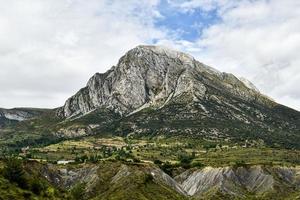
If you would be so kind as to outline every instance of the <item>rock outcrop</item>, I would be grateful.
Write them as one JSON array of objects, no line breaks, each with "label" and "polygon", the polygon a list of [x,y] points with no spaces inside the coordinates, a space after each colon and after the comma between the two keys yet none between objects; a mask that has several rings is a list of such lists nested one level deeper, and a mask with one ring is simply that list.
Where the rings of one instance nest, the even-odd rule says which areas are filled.
[{"label": "rock outcrop", "polygon": [[71,117],[83,115],[97,108],[102,107],[108,108],[123,115],[129,114],[140,108],[145,108],[150,106],[159,108],[165,105],[168,101],[184,94],[189,94],[195,101],[203,99],[206,95],[207,87],[217,87],[225,90],[234,95],[249,101],[255,100],[261,103],[270,103],[267,98],[263,96],[247,82],[242,82],[232,74],[222,73],[197,61],[190,55],[165,48],[156,46],[138,46],[127,53],[119,60],[118,64],[103,74],[96,73],[88,82],[87,86],[66,101],[65,105],[59,110],[59,114],[65,117]]},{"label": "rock outcrop", "polygon": [[36,115],[32,112],[20,109],[0,109],[0,117],[1,117],[5,118],[9,120],[22,121],[32,118]]},{"label": "rock outcrop", "polygon": [[[147,188],[146,184],[155,184],[155,187],[168,188],[186,199],[215,199],[217,195],[225,196],[229,199],[237,198],[240,199],[247,199],[255,197],[265,199],[279,199],[300,191],[300,167],[294,167],[251,166],[241,167],[206,167],[202,169],[190,169],[186,171],[174,178],[171,177],[155,166],[149,165],[139,165],[139,166],[111,163],[114,167],[110,169],[109,164],[91,165],[84,166],[81,168],[62,168],[56,169],[55,165],[48,165],[42,169],[42,173],[45,178],[52,183],[60,187],[69,189],[80,183],[86,183],[86,190],[88,194],[92,196],[96,194],[103,196],[112,195],[117,191],[127,191],[127,187],[131,188],[133,185],[143,191]],[[124,198],[128,197],[128,193],[124,193]]]},{"label": "rock outcrop", "polygon": [[[279,176],[279,171],[283,172],[283,173],[287,172],[290,178],[294,180],[289,183],[297,185],[296,180],[300,169],[290,168],[264,168],[260,166],[253,166],[248,168],[246,167],[233,168],[231,167],[217,168],[207,167],[203,169],[194,171],[193,172],[187,171],[175,178],[181,182],[182,188],[186,191],[189,196],[200,196],[204,194],[209,193],[212,189],[220,191],[229,194],[233,196],[244,197],[248,193],[254,193],[258,195],[265,193],[274,189],[276,176]],[[276,171],[272,175],[271,171]]]},{"label": "rock outcrop", "polygon": [[8,124],[9,124],[22,121],[31,119],[39,116],[47,110],[39,109],[23,108],[5,109],[0,108],[0,128]]}]

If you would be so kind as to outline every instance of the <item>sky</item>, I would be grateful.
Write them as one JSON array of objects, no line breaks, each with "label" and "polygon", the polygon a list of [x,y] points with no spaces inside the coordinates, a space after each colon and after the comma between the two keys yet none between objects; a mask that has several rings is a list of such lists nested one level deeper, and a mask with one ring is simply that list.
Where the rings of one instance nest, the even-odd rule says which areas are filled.
[{"label": "sky", "polygon": [[0,0],[0,107],[8,108],[17,107],[35,107],[52,108],[62,106],[66,99],[85,86],[89,78],[96,72],[104,72],[117,63],[119,58],[129,50],[140,44],[161,45],[189,53],[198,60],[221,71],[232,73],[239,77],[244,77],[253,82],[260,91],[282,104],[300,110],[300,0],[161,0],[11,0]]}]

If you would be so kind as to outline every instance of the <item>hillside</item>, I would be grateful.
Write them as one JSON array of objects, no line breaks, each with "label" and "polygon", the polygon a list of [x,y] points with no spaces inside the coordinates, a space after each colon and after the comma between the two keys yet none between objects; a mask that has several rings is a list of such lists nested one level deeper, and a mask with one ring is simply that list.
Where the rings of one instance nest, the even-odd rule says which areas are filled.
[{"label": "hillside", "polygon": [[[15,125],[0,129],[0,135],[5,138],[9,135],[20,136],[20,146],[25,140],[24,145],[34,143],[34,139],[43,140],[39,135],[55,140],[97,134],[104,134],[125,136],[129,134],[135,137],[182,136],[208,141],[227,141],[240,144],[260,142],[271,147],[295,148],[300,149],[300,116],[299,112],[279,104],[259,92],[254,85],[244,79],[238,79],[234,75],[220,72],[197,61],[189,55],[162,47],[150,46],[139,46],[127,52],[119,61],[118,64],[103,74],[96,73],[88,82],[87,86],[83,88],[76,94],[68,99],[63,107],[50,111],[45,112],[37,118],[30,120],[30,118],[41,112],[26,110],[2,110],[1,119],[2,125],[16,122],[20,119],[29,119]],[[8,141],[4,139],[4,143]]]},{"label": "hillside", "polygon": [[[0,199],[135,199],[139,200],[170,199],[287,199],[300,199],[299,167],[300,163],[300,112],[279,104],[262,93],[250,82],[243,78],[238,78],[231,74],[220,72],[195,60],[191,55],[157,46],[138,46],[125,54],[116,65],[103,74],[97,73],[88,81],[87,85],[66,101],[64,105],[55,109],[38,109],[30,108],[0,109]],[[13,176],[7,176],[7,170],[16,167],[24,179],[20,182],[16,182]],[[10,165],[10,159],[17,160],[18,165]]]},{"label": "hillside", "polygon": [[209,200],[218,199],[245,199],[266,200],[270,199],[277,200],[287,200],[298,199],[300,195],[299,189],[300,185],[299,176],[299,168],[291,167],[272,167],[262,166],[240,167],[218,167],[220,168],[207,167],[200,169],[196,168],[185,170],[172,177],[167,174],[155,165],[143,163],[105,162],[62,166],[50,164],[41,164],[37,162],[28,161],[22,163],[23,171],[23,181],[18,180],[14,184],[10,183],[6,176],[1,176],[6,169],[0,169],[0,199],[67,199],[72,200],[81,199],[122,200],[127,199],[160,200],[180,200],[205,199]]}]

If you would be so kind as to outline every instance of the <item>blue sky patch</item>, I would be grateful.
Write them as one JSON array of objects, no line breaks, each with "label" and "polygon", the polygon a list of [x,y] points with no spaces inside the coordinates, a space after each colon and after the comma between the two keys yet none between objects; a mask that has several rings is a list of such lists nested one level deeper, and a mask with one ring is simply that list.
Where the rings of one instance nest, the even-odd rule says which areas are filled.
[{"label": "blue sky patch", "polygon": [[158,19],[155,24],[158,27],[165,28],[172,31],[177,33],[175,34],[179,37],[178,39],[186,40],[192,42],[201,37],[202,31],[209,26],[216,23],[220,20],[217,14],[217,10],[204,11],[200,8],[195,9],[189,12],[184,12],[170,5],[166,0],[162,0],[159,6],[159,12],[163,17]]}]

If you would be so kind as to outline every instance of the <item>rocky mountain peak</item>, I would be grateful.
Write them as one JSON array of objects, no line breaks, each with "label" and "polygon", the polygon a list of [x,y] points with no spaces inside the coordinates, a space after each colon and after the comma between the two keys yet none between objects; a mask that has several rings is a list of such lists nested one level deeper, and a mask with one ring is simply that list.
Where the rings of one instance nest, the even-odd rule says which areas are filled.
[{"label": "rocky mountain peak", "polygon": [[185,94],[184,97],[190,97],[189,99],[193,101],[200,101],[204,98],[207,98],[206,93],[209,87],[213,86],[222,89],[226,89],[231,93],[246,99],[256,99],[258,92],[250,88],[233,75],[220,72],[195,60],[192,56],[165,47],[140,45],[134,48],[121,57],[118,64],[103,74],[97,73],[89,80],[87,86],[79,91],[76,95],[68,99],[64,106],[59,113],[65,117],[70,117],[79,116],[94,110],[100,107],[111,109],[123,115],[129,114],[150,106],[155,108],[159,108],[165,105],[171,100]]},{"label": "rocky mountain peak", "polygon": [[140,55],[138,56],[143,56],[144,54],[148,55],[152,53],[152,54],[156,54],[158,56],[166,57],[174,59],[178,59],[182,61],[183,62],[187,62],[191,63],[195,60],[191,55],[181,52],[180,52],[164,46],[146,45],[140,45],[136,47],[129,51],[128,51],[127,55],[128,54],[136,53]]}]

